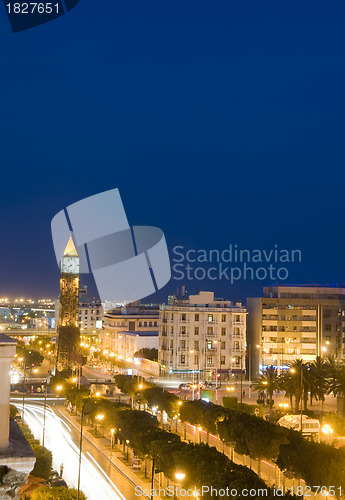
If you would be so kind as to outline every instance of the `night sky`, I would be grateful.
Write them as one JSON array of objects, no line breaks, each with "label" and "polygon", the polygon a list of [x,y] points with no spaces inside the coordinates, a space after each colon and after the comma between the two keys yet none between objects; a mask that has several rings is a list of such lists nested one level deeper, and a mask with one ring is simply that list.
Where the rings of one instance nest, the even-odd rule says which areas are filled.
[{"label": "night sky", "polygon": [[[345,4],[341,0],[300,2],[209,0],[140,1],[82,0],[70,13],[45,25],[12,35],[4,6],[0,5],[1,75],[0,108],[1,112],[0,239],[0,295],[58,296],[58,271],[51,242],[50,221],[59,210],[80,199],[115,187],[119,188],[131,225],[155,225],[163,229],[170,250],[176,245],[197,249],[224,249],[231,244],[248,249],[277,247],[302,250],[302,263],[289,266],[289,283],[339,283],[345,281],[344,181],[345,83]],[[211,289],[218,295],[234,300],[256,295],[270,280],[238,281],[234,286],[225,280],[186,282],[188,290]],[[163,300],[184,282],[173,280],[156,295],[146,300]]]}]

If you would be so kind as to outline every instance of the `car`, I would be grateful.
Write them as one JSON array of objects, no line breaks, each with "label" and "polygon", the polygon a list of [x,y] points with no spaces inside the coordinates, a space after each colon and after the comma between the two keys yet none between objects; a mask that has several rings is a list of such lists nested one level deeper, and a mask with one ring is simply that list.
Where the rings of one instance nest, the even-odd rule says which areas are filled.
[{"label": "car", "polygon": [[181,391],[186,390],[190,390],[191,384],[187,383],[181,383],[179,386],[179,388]]}]

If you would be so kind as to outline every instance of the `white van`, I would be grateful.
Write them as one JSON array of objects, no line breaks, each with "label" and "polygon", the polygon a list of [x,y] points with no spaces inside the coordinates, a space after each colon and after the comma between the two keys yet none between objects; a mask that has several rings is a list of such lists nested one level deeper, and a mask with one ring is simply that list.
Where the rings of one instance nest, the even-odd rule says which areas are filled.
[{"label": "white van", "polygon": [[[302,436],[314,436],[320,434],[320,424],[319,420],[311,418],[305,415],[302,415]],[[301,415],[286,415],[280,419],[279,419],[277,423],[282,426],[293,430],[300,431],[301,429]]]}]

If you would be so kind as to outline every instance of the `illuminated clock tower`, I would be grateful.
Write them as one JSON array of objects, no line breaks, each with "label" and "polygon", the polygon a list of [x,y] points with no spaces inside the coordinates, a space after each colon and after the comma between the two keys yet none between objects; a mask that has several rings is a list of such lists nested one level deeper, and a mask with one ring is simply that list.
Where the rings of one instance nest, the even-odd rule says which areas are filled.
[{"label": "illuminated clock tower", "polygon": [[78,317],[79,309],[79,257],[73,242],[72,237],[70,238],[61,260],[59,320],[58,327],[58,340],[57,351],[56,368],[58,372],[66,372],[71,370],[74,364],[73,360],[77,354],[80,340],[80,334]]}]

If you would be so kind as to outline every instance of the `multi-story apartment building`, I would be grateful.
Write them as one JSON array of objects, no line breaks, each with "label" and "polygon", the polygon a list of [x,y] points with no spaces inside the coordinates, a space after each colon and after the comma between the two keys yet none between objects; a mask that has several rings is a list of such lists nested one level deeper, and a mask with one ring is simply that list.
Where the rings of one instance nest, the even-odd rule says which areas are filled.
[{"label": "multi-story apartment building", "polygon": [[142,305],[139,301],[126,306],[115,309],[104,314],[102,337],[102,343],[103,349],[120,356],[124,359],[133,358],[135,352],[145,347],[150,348],[158,348],[158,336],[160,320],[159,319],[159,307],[156,305]]},{"label": "multi-story apartment building", "polygon": [[213,380],[217,375],[224,379],[232,378],[232,374],[244,372],[245,368],[246,330],[246,310],[241,303],[232,304],[230,301],[214,298],[214,293],[205,291],[179,300],[175,297],[169,297],[169,306],[162,306],[160,312],[161,325],[160,330],[160,337],[159,360],[162,372],[178,374],[183,378],[189,378],[193,372],[198,374],[204,380]]},{"label": "multi-story apartment building", "polygon": [[247,299],[248,323],[247,340],[252,373],[255,377],[262,369],[270,365],[276,366],[279,370],[285,369],[295,360],[300,358],[306,361],[313,361],[318,356],[333,356],[338,359],[342,358],[343,322],[345,307],[345,288],[334,286],[306,285],[277,285],[264,288],[264,297]]},{"label": "multi-story apartment building", "polygon": [[103,310],[101,302],[79,302],[79,327],[82,333],[90,333],[102,329],[103,323]]}]

